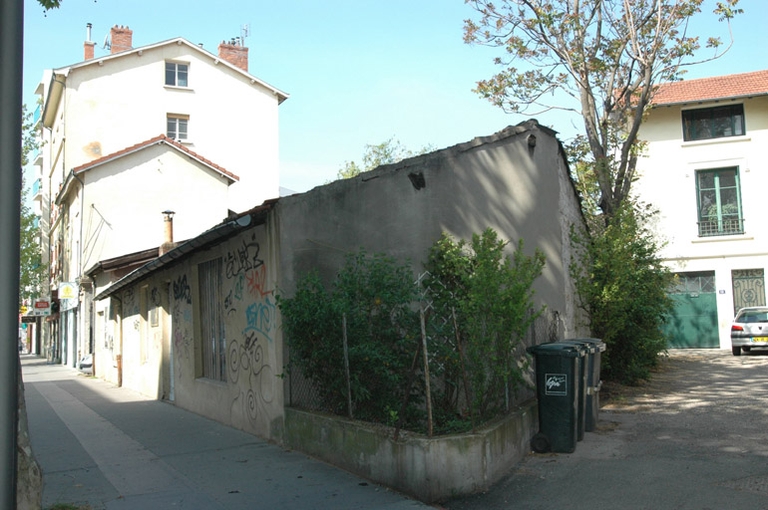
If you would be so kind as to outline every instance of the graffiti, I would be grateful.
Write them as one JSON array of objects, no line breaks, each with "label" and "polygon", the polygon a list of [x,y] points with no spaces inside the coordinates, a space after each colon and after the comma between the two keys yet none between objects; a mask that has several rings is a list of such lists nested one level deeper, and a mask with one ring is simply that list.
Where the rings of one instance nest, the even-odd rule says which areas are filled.
[{"label": "graffiti", "polygon": [[229,293],[226,297],[224,301],[224,310],[229,317],[232,313],[236,313],[237,310],[234,305],[233,291],[231,289]]},{"label": "graffiti", "polygon": [[160,307],[162,302],[160,290],[157,287],[153,287],[150,294],[151,303],[156,307]]},{"label": "graffiti", "polygon": [[123,298],[123,308],[127,313],[128,315],[137,314],[139,313],[139,307],[136,298],[135,291],[134,287],[128,287],[125,291]]},{"label": "graffiti", "polygon": [[247,283],[247,288],[250,295],[255,298],[259,298],[272,293],[272,290],[265,290],[267,279],[267,275],[266,266],[263,265],[258,268],[247,272],[245,276]]},{"label": "graffiti", "polygon": [[173,283],[173,292],[175,300],[185,301],[187,304],[191,304],[192,302],[191,290],[187,282],[186,274],[185,274],[175,280]]},{"label": "graffiti", "polygon": [[245,280],[244,275],[239,275],[235,283],[234,289],[235,295],[236,300],[242,300],[243,296],[243,290],[245,285],[244,280]]},{"label": "graffiti", "polygon": [[246,327],[242,334],[246,335],[251,332],[256,332],[262,334],[271,344],[272,340],[271,334],[276,316],[276,305],[268,298],[263,302],[257,302],[250,305],[246,310]]},{"label": "graffiti", "polygon": [[264,406],[271,403],[274,399],[274,377],[271,366],[266,362],[264,350],[259,335],[253,330],[244,335],[242,344],[235,340],[230,343],[228,355],[229,368],[228,375],[231,382],[236,384],[241,377],[247,378],[232,403],[230,411],[233,415],[238,414],[245,418],[255,427],[260,414],[265,412]]},{"label": "graffiti", "polygon": [[174,365],[175,373],[180,380],[183,375],[184,361],[189,360],[191,352],[191,341],[185,329],[180,328],[173,331],[173,341],[174,353],[179,362]]},{"label": "graffiti", "polygon": [[250,242],[242,241],[242,246],[228,253],[225,258],[226,274],[228,280],[246,271],[259,268],[263,265],[263,261],[258,258],[260,249],[259,243],[255,239],[256,235],[254,232]]}]

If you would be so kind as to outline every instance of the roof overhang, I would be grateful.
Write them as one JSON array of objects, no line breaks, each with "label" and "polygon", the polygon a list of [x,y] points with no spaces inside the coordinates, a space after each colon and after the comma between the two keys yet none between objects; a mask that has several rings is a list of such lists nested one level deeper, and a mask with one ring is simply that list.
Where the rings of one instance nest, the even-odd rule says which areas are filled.
[{"label": "roof overhang", "polygon": [[96,300],[104,299],[127,287],[132,284],[145,278],[155,271],[168,267],[184,259],[187,255],[233,236],[247,228],[265,223],[268,215],[279,199],[273,199],[265,202],[261,205],[214,227],[194,238],[180,244],[168,252],[136,269],[95,296]]}]

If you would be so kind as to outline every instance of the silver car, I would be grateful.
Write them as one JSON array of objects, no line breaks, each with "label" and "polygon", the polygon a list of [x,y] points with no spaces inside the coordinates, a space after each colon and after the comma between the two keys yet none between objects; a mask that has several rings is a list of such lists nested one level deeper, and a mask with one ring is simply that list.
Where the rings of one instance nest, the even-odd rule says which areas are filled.
[{"label": "silver car", "polygon": [[768,307],[763,306],[759,307],[748,307],[740,309],[735,317],[731,327],[731,334],[732,352],[734,356],[739,356],[742,351],[748,352],[754,347],[768,348]]}]

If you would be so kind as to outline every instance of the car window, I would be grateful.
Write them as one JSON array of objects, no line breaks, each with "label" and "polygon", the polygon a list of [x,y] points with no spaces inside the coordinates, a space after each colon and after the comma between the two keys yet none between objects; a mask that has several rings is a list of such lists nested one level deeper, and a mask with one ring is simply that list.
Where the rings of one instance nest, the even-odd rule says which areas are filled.
[{"label": "car window", "polygon": [[740,322],[747,323],[768,322],[768,312],[764,312],[746,312],[736,321]]}]

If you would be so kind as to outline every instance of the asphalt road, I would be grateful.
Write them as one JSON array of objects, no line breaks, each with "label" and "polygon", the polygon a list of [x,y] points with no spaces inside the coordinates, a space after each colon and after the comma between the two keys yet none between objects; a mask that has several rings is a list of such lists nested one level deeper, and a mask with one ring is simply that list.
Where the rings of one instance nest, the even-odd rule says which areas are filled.
[{"label": "asphalt road", "polygon": [[528,510],[549,509],[630,510],[637,509],[756,510],[768,508],[768,352],[758,352],[735,357],[723,350],[671,351],[651,381],[613,400],[601,410],[597,432],[588,433],[573,454],[530,454],[508,476],[485,493],[446,502],[443,507],[452,510],[524,509]]}]

